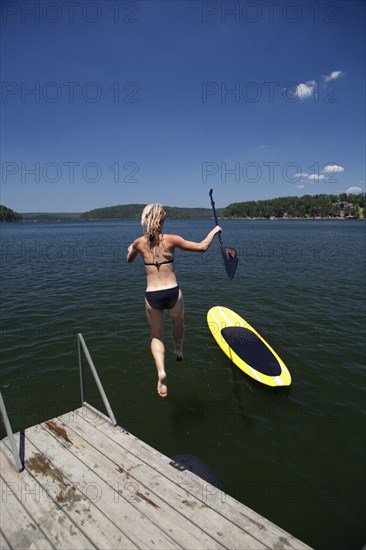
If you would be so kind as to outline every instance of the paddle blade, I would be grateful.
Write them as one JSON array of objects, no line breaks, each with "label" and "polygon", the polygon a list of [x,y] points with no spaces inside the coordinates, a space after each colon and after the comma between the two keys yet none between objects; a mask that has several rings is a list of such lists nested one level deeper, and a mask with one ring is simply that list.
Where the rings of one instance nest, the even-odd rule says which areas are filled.
[{"label": "paddle blade", "polygon": [[230,247],[224,245],[220,247],[221,249],[222,254],[227,275],[231,279],[233,278],[238,264],[238,258],[236,250]]}]

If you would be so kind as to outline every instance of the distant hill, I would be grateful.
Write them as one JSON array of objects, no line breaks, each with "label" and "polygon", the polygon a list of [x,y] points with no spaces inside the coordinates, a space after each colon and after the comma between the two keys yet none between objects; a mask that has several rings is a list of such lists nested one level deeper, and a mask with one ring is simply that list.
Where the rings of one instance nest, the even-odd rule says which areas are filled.
[{"label": "distant hill", "polygon": [[[118,219],[130,219],[139,220],[141,216],[142,211],[145,206],[144,204],[128,204],[126,205],[120,205],[101,208],[91,210],[81,215],[81,219],[96,220],[105,219],[109,219],[113,220]],[[211,208],[185,208],[164,206],[168,218],[175,219],[186,219],[209,218],[213,216]]]},{"label": "distant hill", "polygon": [[[320,195],[289,196],[265,200],[251,201],[232,203],[224,208],[217,209],[217,213],[220,218],[232,219],[243,218],[276,218],[280,219],[293,218],[334,218],[365,219],[366,200],[365,193],[355,194],[343,193],[339,195],[318,194]],[[145,204],[127,204],[98,208],[82,213],[16,213],[4,206],[0,206],[1,221],[66,221],[89,220],[140,220],[141,214]],[[164,206],[169,219],[213,219],[212,208],[188,208]]]},{"label": "distant hill", "polygon": [[[225,208],[217,209],[218,217],[229,219],[242,218],[344,218],[352,218],[356,219],[364,217],[365,199],[365,194],[348,194],[344,193],[339,195],[330,195],[324,194],[316,195],[292,196],[263,200],[232,203]],[[119,205],[91,210],[81,215],[80,219],[93,220],[140,219],[144,204],[129,204],[127,205]],[[185,208],[164,206],[168,217],[172,219],[184,219],[213,218],[212,208]]]},{"label": "distant hill", "polygon": [[3,205],[0,205],[0,222],[6,222],[21,221],[22,219],[22,215]]},{"label": "distant hill", "polygon": [[26,221],[74,221],[80,219],[81,213],[55,213],[40,212],[36,213],[22,213],[23,220]]},{"label": "distant hill", "polygon": [[226,218],[325,218],[351,218],[355,219],[364,218],[364,209],[366,205],[365,197],[365,193],[357,194],[348,194],[344,193],[339,195],[329,195],[325,194],[315,195],[305,195],[301,197],[291,196],[266,200],[252,201],[233,203],[223,209],[222,216]]}]

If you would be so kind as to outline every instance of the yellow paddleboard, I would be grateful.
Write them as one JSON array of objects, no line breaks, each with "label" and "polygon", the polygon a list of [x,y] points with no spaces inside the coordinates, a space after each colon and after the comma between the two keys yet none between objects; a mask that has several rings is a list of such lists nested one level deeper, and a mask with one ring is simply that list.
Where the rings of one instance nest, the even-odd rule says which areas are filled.
[{"label": "yellow paddleboard", "polygon": [[289,386],[291,383],[291,376],[286,366],[282,360],[272,348],[257,331],[235,312],[223,306],[215,306],[210,309],[207,314],[207,322],[210,330],[216,342],[233,363],[248,375],[259,382],[273,387],[282,386]]}]

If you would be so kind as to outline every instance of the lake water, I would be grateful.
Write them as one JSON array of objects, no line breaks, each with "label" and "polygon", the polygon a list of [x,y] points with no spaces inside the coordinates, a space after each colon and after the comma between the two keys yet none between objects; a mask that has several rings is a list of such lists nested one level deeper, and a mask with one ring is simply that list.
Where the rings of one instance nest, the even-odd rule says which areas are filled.
[{"label": "lake water", "polygon": [[[2,224],[1,323],[2,359],[0,385],[14,432],[80,406],[76,334],[83,333],[119,424],[168,456],[180,453],[195,455],[212,468],[226,492],[315,548],[360,549],[366,541],[364,524],[365,506],[365,223],[361,221],[222,221],[224,241],[238,250],[239,265],[233,281],[227,278],[216,241],[205,255],[177,251],[175,267],[185,300],[186,332],[183,363],[174,361],[170,319],[166,319],[166,361],[169,395],[164,401],[156,394],[156,374],[150,351],[149,335],[144,310],[145,273],[140,257],[132,265],[125,262],[126,247],[140,232],[139,222],[99,222]],[[216,345],[206,326],[206,312],[215,304],[233,308],[265,337],[289,367],[293,381],[291,387],[275,389],[258,384],[235,367]],[[187,221],[167,220],[166,230],[200,242],[212,226],[211,220]],[[103,410],[94,384],[87,380],[87,401]]]}]

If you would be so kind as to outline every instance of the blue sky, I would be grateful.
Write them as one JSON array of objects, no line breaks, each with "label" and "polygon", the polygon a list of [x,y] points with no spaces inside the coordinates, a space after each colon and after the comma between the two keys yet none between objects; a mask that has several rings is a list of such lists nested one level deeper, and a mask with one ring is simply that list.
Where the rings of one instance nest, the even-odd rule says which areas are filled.
[{"label": "blue sky", "polygon": [[2,4],[1,203],[20,212],[76,212],[118,204],[159,202],[172,206],[210,206],[208,191],[213,187],[217,207],[233,202],[293,195],[365,191],[365,3],[360,1],[273,1],[119,1],[38,2],[9,1]]}]

